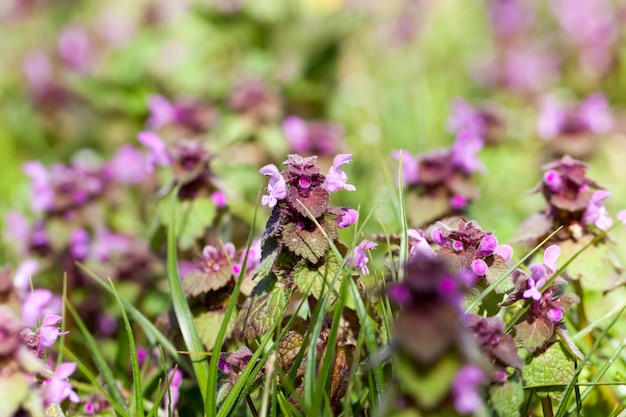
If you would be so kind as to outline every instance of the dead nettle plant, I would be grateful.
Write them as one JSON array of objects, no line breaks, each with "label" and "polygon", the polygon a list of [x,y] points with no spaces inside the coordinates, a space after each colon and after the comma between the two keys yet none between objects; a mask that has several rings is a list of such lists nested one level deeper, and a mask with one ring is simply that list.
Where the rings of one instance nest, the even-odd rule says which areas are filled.
[{"label": "dead nettle plant", "polygon": [[[274,165],[265,165],[259,172],[269,177],[266,195],[262,196],[262,204],[272,208],[263,236],[261,260],[255,276],[256,287],[241,309],[234,333],[254,351],[260,339],[279,323],[281,329],[289,323],[290,327],[284,329],[277,348],[276,372],[285,397],[299,409],[314,412],[311,407],[322,404],[325,396],[335,411],[339,409],[346,391],[361,327],[355,310],[346,306],[348,292],[359,279],[359,274],[351,276],[349,265],[363,274],[368,274],[368,252],[377,245],[365,240],[351,252],[346,244],[340,240],[338,230],[352,225],[357,219],[357,212],[349,207],[329,207],[330,194],[341,190],[354,191],[356,186],[350,184],[342,167],[352,161],[350,153],[337,155],[327,175],[322,174],[316,164],[316,157],[304,157],[292,153],[284,163],[285,169],[281,171]],[[248,346],[238,353],[225,356],[223,361],[228,378],[237,378],[236,369],[243,369]],[[363,302],[352,302],[363,307]],[[296,314],[298,304],[301,313]]]}]

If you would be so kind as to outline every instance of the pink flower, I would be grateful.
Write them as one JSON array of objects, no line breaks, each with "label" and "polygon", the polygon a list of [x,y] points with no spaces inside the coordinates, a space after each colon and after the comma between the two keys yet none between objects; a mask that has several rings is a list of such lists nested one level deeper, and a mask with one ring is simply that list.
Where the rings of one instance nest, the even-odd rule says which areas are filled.
[{"label": "pink flower", "polygon": [[45,348],[52,346],[56,341],[59,336],[65,335],[69,333],[69,331],[64,332],[60,332],[60,328],[56,324],[62,321],[62,317],[57,315],[46,315],[43,320],[41,326],[38,330],[39,338],[37,349],[37,354],[40,356]]},{"label": "pink flower", "polygon": [[513,250],[511,246],[507,245],[500,245],[495,249],[494,253],[498,254],[500,256],[506,261],[510,260],[512,256],[513,252]]},{"label": "pink flower", "polygon": [[48,406],[53,403],[62,403],[65,399],[69,399],[71,402],[78,403],[80,400],[76,392],[72,390],[72,386],[67,378],[76,371],[76,363],[63,363],[58,366],[53,377],[43,382],[44,398],[44,406]]},{"label": "pink flower", "polygon": [[484,378],[483,372],[477,365],[466,365],[458,373],[454,380],[452,389],[454,396],[455,409],[460,413],[463,414],[475,413],[483,406],[483,402],[478,390]]},{"label": "pink flower", "polygon": [[226,206],[227,202],[227,198],[226,194],[221,191],[214,191],[210,196],[211,199],[216,208],[222,208]]},{"label": "pink flower", "polygon": [[86,69],[90,59],[90,42],[83,28],[70,26],[64,29],[59,38],[58,43],[58,48],[61,58],[72,68],[81,71]]},{"label": "pink flower", "polygon": [[362,273],[365,275],[369,275],[369,270],[367,264],[369,261],[367,251],[375,248],[378,245],[373,242],[365,240],[354,249],[353,254],[349,255],[346,259],[345,263],[352,266],[354,269],[360,268]]},{"label": "pink flower", "polygon": [[337,218],[337,227],[341,229],[341,228],[345,228],[355,223],[358,218],[358,212],[355,210],[350,208],[347,208],[343,209],[344,213],[341,217]]},{"label": "pink flower", "polygon": [[148,164],[148,172],[153,172],[155,165],[167,166],[171,164],[171,157],[167,150],[166,144],[156,133],[149,131],[143,131],[137,134],[137,138],[141,143],[149,149]]},{"label": "pink flower", "polygon": [[14,275],[13,282],[15,287],[20,289],[25,292],[29,291],[32,274],[33,275],[38,271],[38,261],[31,259],[29,259],[22,262],[19,266],[17,270]]},{"label": "pink flower", "polygon": [[485,261],[481,259],[477,259],[472,262],[471,267],[472,270],[476,276],[485,276],[488,270],[488,266]]},{"label": "pink flower", "polygon": [[333,165],[330,169],[322,186],[327,192],[336,192],[343,188],[348,191],[356,191],[355,185],[347,184],[347,176],[340,167],[351,162],[352,154],[339,154],[334,158]]},{"label": "pink flower", "polygon": [[262,197],[262,205],[268,205],[268,207],[273,208],[277,203],[277,201],[286,198],[287,194],[287,186],[284,178],[276,166],[272,164],[268,164],[260,169],[259,172],[264,175],[269,176],[268,185],[265,190],[269,193]]},{"label": "pink flower", "polygon": [[168,379],[169,383],[168,390],[164,397],[164,408],[168,417],[174,414],[169,412],[174,410],[180,397],[180,387],[182,383],[183,378],[183,374],[179,369],[175,368],[168,372]]},{"label": "pink flower", "polygon": [[150,111],[150,115],[147,124],[150,128],[157,130],[170,123],[176,119],[176,109],[174,105],[164,97],[160,95],[151,95],[148,100],[148,104]]},{"label": "pink flower", "polygon": [[45,307],[53,301],[53,294],[49,290],[41,289],[35,289],[28,294],[22,306],[22,320],[25,326],[31,328],[36,326],[38,320],[43,313]]}]

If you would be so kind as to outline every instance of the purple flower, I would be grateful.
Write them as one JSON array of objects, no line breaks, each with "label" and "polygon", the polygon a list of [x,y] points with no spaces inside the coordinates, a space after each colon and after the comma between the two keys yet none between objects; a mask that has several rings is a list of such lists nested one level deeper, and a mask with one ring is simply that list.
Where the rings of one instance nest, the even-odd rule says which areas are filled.
[{"label": "purple flower", "polygon": [[498,246],[498,241],[496,237],[492,235],[485,235],[481,241],[478,248],[477,255],[483,257],[493,254],[495,250]]},{"label": "purple flower", "polygon": [[46,407],[53,403],[62,403],[65,399],[69,399],[72,402],[77,403],[80,401],[77,393],[73,391],[71,384],[67,378],[76,370],[76,363],[62,363],[57,367],[54,375],[51,379],[44,381],[43,385],[44,395],[44,406]]},{"label": "purple flower", "polygon": [[110,161],[105,166],[103,170],[105,174],[114,180],[124,184],[137,184],[142,182],[148,178],[150,173],[145,167],[153,160],[149,161],[146,155],[132,145],[124,145],[118,149],[116,153]]},{"label": "purple flower", "polygon": [[89,240],[90,240],[88,232],[84,229],[81,228],[74,231],[70,237],[69,248],[71,255],[77,260],[83,260],[87,256],[89,249]]},{"label": "purple flower", "polygon": [[176,119],[176,109],[174,105],[164,97],[160,95],[151,95],[148,100],[148,106],[150,110],[150,115],[146,125],[152,129],[157,130],[170,123]]},{"label": "purple flower", "polygon": [[464,250],[464,247],[462,242],[458,241],[453,241],[452,244],[452,249],[457,252],[460,252]]},{"label": "purple flower", "polygon": [[149,131],[143,131],[137,134],[137,140],[149,149],[148,164],[147,163],[148,172],[153,172],[155,165],[167,166],[171,164],[171,157],[167,150],[166,144],[156,133]]},{"label": "purple flower", "polygon": [[28,294],[22,305],[22,320],[25,326],[30,328],[35,327],[45,308],[53,299],[53,294],[49,290],[41,289],[36,289],[28,293]]},{"label": "purple flower", "polygon": [[64,332],[60,332],[60,328],[56,324],[62,321],[62,317],[57,315],[46,315],[43,320],[41,326],[38,330],[39,338],[37,349],[38,356],[41,356],[45,348],[52,346],[56,341],[58,337],[69,333],[69,331]]},{"label": "purple flower", "polygon": [[448,128],[450,132],[457,133],[463,131],[468,131],[478,136],[482,136],[486,130],[485,121],[482,117],[481,113],[473,107],[466,101],[461,99],[455,99],[452,105],[452,113],[448,121]]},{"label": "purple flower", "polygon": [[369,275],[369,270],[367,264],[369,261],[367,251],[375,248],[378,245],[373,242],[367,240],[364,240],[354,249],[353,254],[347,256],[345,263],[352,266],[354,269],[360,268],[362,273],[365,275]]},{"label": "purple flower", "polygon": [[594,192],[584,212],[582,219],[583,224],[594,224],[599,229],[605,231],[613,225],[613,221],[602,203],[603,200],[611,196],[611,193],[605,190],[599,190]]},{"label": "purple flower", "polygon": [[31,178],[32,199],[31,204],[31,209],[35,212],[42,212],[47,210],[52,207],[54,200],[55,193],[51,185],[50,178],[48,171],[40,162],[34,161],[28,161],[23,164],[22,168],[25,174]]},{"label": "purple flower", "polygon": [[472,270],[476,276],[485,276],[488,270],[488,266],[484,260],[480,259],[476,259],[472,262],[471,267]]},{"label": "purple flower", "polygon": [[100,261],[105,261],[109,259],[113,253],[123,253],[129,250],[131,243],[130,238],[121,234],[113,233],[105,229],[101,229],[96,232],[91,248],[94,258]]},{"label": "purple flower", "polygon": [[48,57],[42,50],[33,50],[28,53],[24,59],[23,69],[30,87],[37,92],[43,92],[52,80],[52,66]]},{"label": "purple flower", "polygon": [[410,248],[409,259],[416,257],[420,257],[432,259],[437,257],[436,253],[427,241],[416,229],[410,229],[407,231],[408,235]]},{"label": "purple flower", "polygon": [[22,262],[19,266],[17,270],[14,275],[13,282],[14,286],[19,289],[25,292],[29,290],[30,286],[31,278],[37,271],[39,266],[37,260],[29,259]]},{"label": "purple flower", "polygon": [[330,169],[322,186],[327,192],[336,192],[343,188],[348,191],[356,191],[355,185],[347,184],[347,176],[340,167],[351,162],[352,158],[352,154],[339,154],[334,158],[333,165]]},{"label": "purple flower", "polygon": [[512,37],[516,35],[523,35],[530,27],[534,19],[534,11],[529,8],[529,3],[522,0],[493,0],[489,2],[490,21],[495,33],[499,37]]},{"label": "purple flower", "polygon": [[410,154],[408,151],[398,150],[391,153],[394,158],[402,163],[402,185],[411,184],[417,184],[419,177],[419,165],[417,159]]},{"label": "purple flower", "polygon": [[546,314],[549,319],[553,322],[556,323],[561,321],[564,315],[563,311],[561,309],[557,308],[551,308]]},{"label": "purple flower", "polygon": [[344,208],[342,217],[337,218],[337,227],[341,229],[345,228],[350,226],[356,222],[358,218],[358,213],[356,210],[349,208]]},{"label": "purple flower", "polygon": [[84,30],[79,27],[71,26],[65,28],[61,34],[58,41],[58,46],[59,54],[66,64],[72,68],[81,71],[85,70],[90,60],[90,42]]},{"label": "purple flower", "polygon": [[618,220],[626,226],[626,210],[622,210],[618,212],[617,215]]},{"label": "purple flower", "polygon": [[613,117],[606,99],[600,94],[593,94],[576,106],[568,108],[556,98],[551,96],[544,98],[540,108],[540,112],[537,123],[537,135],[543,139],[550,140],[560,135],[569,134],[592,133],[598,135],[605,134],[611,130],[613,122]]},{"label": "purple flower", "polygon": [[459,413],[464,414],[475,413],[483,407],[483,401],[478,391],[484,377],[482,370],[477,365],[465,365],[456,376],[454,380],[452,389],[454,397],[455,408]]},{"label": "purple flower", "polygon": [[431,239],[437,244],[443,248],[446,244],[446,238],[444,237],[442,232],[440,228],[433,228],[431,232]]},{"label": "purple flower", "polygon": [[269,193],[262,197],[262,205],[268,205],[271,209],[276,205],[278,200],[282,200],[286,198],[287,194],[287,186],[284,178],[276,166],[272,164],[268,164],[260,169],[259,172],[264,175],[269,176],[268,185],[265,190]]},{"label": "purple flower", "polygon": [[227,202],[227,198],[226,194],[219,190],[214,192],[210,195],[210,197],[214,205],[218,208],[222,208],[226,206]]},{"label": "purple flower", "polygon": [[546,271],[543,265],[539,264],[534,264],[530,266],[531,276],[527,279],[528,288],[523,294],[523,298],[531,298],[536,301],[540,300],[542,296],[540,289],[545,285],[546,281]]},{"label": "purple flower", "polygon": [[591,132],[599,135],[607,133],[610,131],[613,125],[613,117],[608,102],[602,94],[596,93],[586,98],[580,105],[578,109],[579,118],[584,121]]},{"label": "purple flower", "polygon": [[561,253],[561,248],[557,245],[552,245],[545,249],[544,253],[543,264],[549,267],[553,271],[551,272],[556,272],[558,268],[556,261]]},{"label": "purple flower", "polygon": [[507,261],[511,259],[513,253],[513,249],[508,245],[500,245],[495,249],[494,253],[495,253],[502,257],[504,261]]},{"label": "purple flower", "polygon": [[467,130],[459,132],[452,147],[451,156],[451,163],[462,171],[467,174],[471,174],[475,172],[484,172],[485,169],[482,163],[476,155],[479,150],[481,150],[484,144],[484,140],[474,132]]},{"label": "purple flower", "polygon": [[389,299],[400,306],[406,306],[410,305],[413,299],[409,288],[405,284],[401,283],[395,283],[390,285],[387,289]]},{"label": "purple flower", "polygon": [[563,182],[561,175],[557,171],[553,170],[549,170],[544,173],[543,180],[544,184],[553,192],[557,193],[561,190]]},{"label": "purple flower", "polygon": [[282,124],[283,130],[289,141],[294,152],[301,154],[305,154],[311,150],[311,146],[308,141],[308,135],[306,123],[301,118],[294,116],[290,116],[285,119]]},{"label": "purple flower", "polygon": [[454,194],[450,199],[449,201],[450,207],[454,210],[460,211],[465,209],[468,205],[469,203],[468,199],[464,196],[459,194]]},{"label": "purple flower", "polygon": [[164,397],[164,408],[168,417],[174,414],[169,412],[174,410],[180,397],[180,387],[182,383],[183,377],[182,373],[179,369],[175,368],[168,372],[168,379],[169,383],[168,390]]}]

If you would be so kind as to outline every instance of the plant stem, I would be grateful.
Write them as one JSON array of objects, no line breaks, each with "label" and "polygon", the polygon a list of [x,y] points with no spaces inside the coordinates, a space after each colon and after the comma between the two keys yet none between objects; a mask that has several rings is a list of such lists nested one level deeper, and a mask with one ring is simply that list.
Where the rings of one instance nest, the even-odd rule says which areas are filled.
[{"label": "plant stem", "polygon": [[543,411],[543,416],[546,417],[554,417],[552,402],[550,397],[549,395],[541,398],[542,407]]}]

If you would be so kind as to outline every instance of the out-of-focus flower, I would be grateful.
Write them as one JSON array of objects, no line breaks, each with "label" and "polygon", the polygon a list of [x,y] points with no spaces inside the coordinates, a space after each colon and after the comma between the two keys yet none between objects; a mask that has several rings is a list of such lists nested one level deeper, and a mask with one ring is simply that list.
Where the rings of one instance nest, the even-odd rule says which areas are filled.
[{"label": "out-of-focus flower", "polygon": [[176,119],[176,110],[174,106],[171,102],[161,95],[151,95],[148,101],[148,105],[150,110],[150,115],[147,124],[150,128],[157,130],[170,123]]},{"label": "out-of-focus flower", "polygon": [[414,184],[418,182],[419,176],[419,167],[417,159],[407,152],[405,151],[397,150],[392,153],[392,157],[402,163],[402,181],[403,185],[410,184]]},{"label": "out-of-focus flower", "polygon": [[343,188],[348,191],[356,191],[355,185],[347,184],[348,179],[347,175],[340,167],[351,162],[352,162],[352,154],[339,154],[334,158],[333,165],[330,169],[322,186],[327,192],[336,192]]},{"label": "out-of-focus flower", "polygon": [[262,82],[253,80],[239,83],[233,87],[229,100],[229,104],[234,111],[240,113],[244,114],[259,123],[265,123],[276,120],[281,117],[282,109],[282,105],[281,98]]},{"label": "out-of-focus flower", "polygon": [[62,363],[56,368],[54,376],[51,379],[44,381],[43,385],[44,395],[44,406],[48,406],[53,403],[61,403],[68,398],[71,402],[78,403],[80,400],[76,392],[72,390],[72,386],[67,378],[74,373],[77,365],[74,363]]},{"label": "out-of-focus flower", "polygon": [[54,191],[51,186],[48,172],[41,162],[33,161],[28,161],[23,164],[23,170],[31,179],[31,185],[33,197],[31,203],[31,209],[35,212],[41,212],[48,209],[53,205],[54,195]]},{"label": "out-of-focus flower", "polygon": [[23,69],[27,79],[28,84],[32,90],[38,93],[43,93],[52,81],[53,73],[52,66],[48,57],[42,50],[32,50],[24,57]]},{"label": "out-of-focus flower", "polygon": [[92,58],[90,41],[84,29],[77,26],[69,26],[64,29],[61,34],[58,41],[58,49],[60,57],[64,60],[67,65],[75,70],[82,71],[86,70]]},{"label": "out-of-focus flower", "polygon": [[29,259],[22,262],[15,273],[13,281],[15,287],[25,292],[29,290],[32,276],[38,271],[39,265],[37,261],[33,259]]},{"label": "out-of-focus flower", "polygon": [[529,3],[522,0],[489,0],[490,23],[496,35],[500,38],[511,38],[524,35],[530,28],[534,19],[535,11],[531,9]]},{"label": "out-of-focus flower", "polygon": [[210,196],[211,199],[214,205],[218,208],[222,208],[226,206],[228,200],[226,195],[224,192],[220,191],[214,191]]},{"label": "out-of-focus flower", "polygon": [[148,131],[144,131],[137,134],[137,139],[145,146],[149,149],[149,154],[147,167],[149,172],[153,172],[155,165],[167,166],[171,164],[172,160],[165,143],[156,133]]},{"label": "out-of-focus flower", "polygon": [[42,316],[44,309],[53,299],[53,294],[49,290],[41,289],[34,289],[33,291],[29,292],[22,306],[22,321],[26,327],[35,327],[39,318]]},{"label": "out-of-focus flower", "polygon": [[168,372],[168,378],[169,384],[167,389],[168,391],[164,396],[164,408],[168,417],[174,415],[173,413],[180,397],[180,387],[182,383],[183,378],[183,374],[179,369],[175,368]]},{"label": "out-of-focus flower", "polygon": [[293,151],[300,154],[317,154],[330,155],[336,153],[339,142],[344,134],[343,128],[339,125],[331,123],[317,122],[307,122],[296,116],[289,116],[283,122],[282,127]]},{"label": "out-of-focus flower", "polygon": [[118,149],[116,153],[111,160],[107,163],[103,169],[103,173],[116,181],[126,184],[137,184],[142,182],[148,178],[151,173],[145,168],[150,164],[156,163],[153,156],[150,162],[145,154],[131,145],[124,145]]},{"label": "out-of-focus flower", "polygon": [[474,413],[480,410],[483,406],[483,402],[479,392],[480,385],[482,384],[484,376],[482,371],[478,366],[469,364],[463,367],[456,376],[453,383],[453,390],[455,407],[458,412],[464,414]]},{"label": "out-of-focus flower", "polygon": [[612,127],[613,119],[610,108],[605,98],[601,94],[597,93],[590,96],[583,101],[577,106],[568,108],[561,102],[554,97],[546,97],[542,102],[537,123],[537,133],[542,139],[549,140],[553,139],[560,135],[580,135],[589,134],[600,135],[608,133]]},{"label": "out-of-focus flower", "polygon": [[452,147],[450,162],[467,174],[471,174],[475,172],[484,172],[484,166],[476,154],[481,150],[484,144],[484,140],[479,136],[469,131],[464,131],[459,133]]},{"label": "out-of-focus flower", "polygon": [[69,246],[70,254],[77,260],[83,260],[87,255],[89,251],[89,240],[90,240],[88,232],[84,229],[81,228],[74,231],[70,238]]}]

